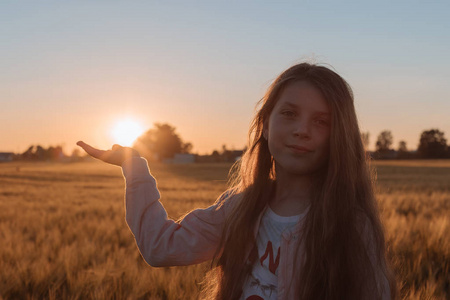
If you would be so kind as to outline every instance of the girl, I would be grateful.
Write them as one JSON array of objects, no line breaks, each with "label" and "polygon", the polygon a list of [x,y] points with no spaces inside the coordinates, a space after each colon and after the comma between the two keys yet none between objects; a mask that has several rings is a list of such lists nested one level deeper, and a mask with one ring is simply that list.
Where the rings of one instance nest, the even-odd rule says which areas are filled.
[{"label": "girl", "polygon": [[146,161],[134,150],[116,145],[109,151],[98,150],[82,142],[77,143],[91,156],[122,167],[126,183],[126,220],[133,233],[142,256],[152,267],[195,264],[212,259],[212,268],[207,277],[207,286],[204,290],[205,298],[228,299],[395,299],[395,283],[386,262],[385,241],[374,194],[370,172],[361,139],[350,86],[335,72],[323,66],[301,63],[288,69],[276,78],[260,102],[261,106],[252,123],[249,133],[248,149],[240,161],[232,170],[232,187],[218,198],[214,205],[206,209],[198,209],[188,213],[180,223],[167,219],[154,178],[150,174]]}]

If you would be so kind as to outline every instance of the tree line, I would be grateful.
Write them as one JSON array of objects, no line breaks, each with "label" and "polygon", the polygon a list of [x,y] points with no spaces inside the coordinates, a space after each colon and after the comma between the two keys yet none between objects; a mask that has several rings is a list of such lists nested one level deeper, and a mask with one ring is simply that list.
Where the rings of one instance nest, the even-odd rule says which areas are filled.
[{"label": "tree line", "polygon": [[[450,158],[450,150],[444,133],[438,129],[430,129],[422,132],[419,138],[419,147],[415,150],[408,150],[406,141],[400,140],[397,149],[392,148],[393,140],[393,136],[391,131],[387,130],[382,131],[378,136],[375,144],[376,150],[370,153],[374,159],[419,159]],[[169,124],[155,123],[153,127],[138,137],[132,147],[136,149],[142,156],[151,161],[162,161],[173,158],[177,154],[191,154],[193,146],[190,142],[184,142],[177,132],[175,127]],[[79,149],[74,150],[71,156],[65,155],[61,146],[53,146],[46,148],[38,145],[36,146],[30,146],[25,152],[15,155],[14,159],[42,161],[51,160],[59,160],[64,159],[77,160],[84,159]],[[224,144],[221,150],[213,150],[211,154],[202,156],[195,154],[196,161],[205,162],[233,162],[247,149],[237,150],[228,150]],[[370,136],[369,132],[362,132],[361,137],[362,141],[366,149],[368,149]]]},{"label": "tree line", "polygon": [[[148,160],[164,161],[172,158],[177,154],[191,154],[193,145],[189,142],[184,142],[176,131],[176,128],[169,124],[165,123],[163,124],[155,123],[153,128],[141,135],[135,142],[133,146],[140,154]],[[245,150],[228,150],[224,144],[221,151],[213,150],[210,155],[201,155],[195,154],[195,162],[234,162]]]},{"label": "tree line", "polygon": [[63,151],[62,146],[54,146],[56,147],[51,146],[47,148],[42,147],[41,145],[36,145],[38,146],[31,145],[26,151],[18,155],[16,155],[15,159],[29,160],[36,161],[59,160],[65,157],[67,157],[66,156]]},{"label": "tree line", "polygon": [[[396,150],[392,148],[393,138],[391,131],[387,130],[382,131],[378,136],[375,144],[376,150],[372,154],[374,159],[429,159],[450,158],[450,149],[447,143],[444,132],[443,132],[438,129],[430,129],[422,132],[419,138],[419,144],[418,149],[410,151],[407,147],[407,143],[403,140],[400,141]],[[369,134],[370,133],[366,132],[361,134],[362,141],[366,149],[368,148]]]}]

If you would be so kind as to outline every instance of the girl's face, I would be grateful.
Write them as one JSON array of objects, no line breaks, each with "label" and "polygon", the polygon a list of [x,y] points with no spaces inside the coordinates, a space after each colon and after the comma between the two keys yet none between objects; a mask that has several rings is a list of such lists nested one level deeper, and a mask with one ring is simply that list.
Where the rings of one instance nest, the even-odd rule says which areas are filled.
[{"label": "girl's face", "polygon": [[264,122],[264,135],[268,142],[269,150],[274,159],[277,173],[281,171],[294,175],[310,175],[322,167],[326,162],[328,157],[331,121],[331,116],[330,109],[325,99],[319,90],[311,84],[306,81],[297,81],[288,84],[280,96],[270,115],[268,122]]}]

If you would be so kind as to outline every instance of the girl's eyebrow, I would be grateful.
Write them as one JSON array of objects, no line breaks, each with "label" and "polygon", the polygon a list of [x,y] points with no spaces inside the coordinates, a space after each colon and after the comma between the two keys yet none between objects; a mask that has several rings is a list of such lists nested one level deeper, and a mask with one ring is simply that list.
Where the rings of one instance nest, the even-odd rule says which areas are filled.
[{"label": "girl's eyebrow", "polygon": [[[296,109],[297,108],[299,107],[295,104],[291,102],[287,101],[284,103],[283,103],[281,107],[288,106]],[[325,116],[331,116],[331,114],[327,112],[320,111],[316,111],[318,112],[315,112],[315,114]]]},{"label": "girl's eyebrow", "polygon": [[284,102],[282,106],[287,106],[295,108],[297,108],[297,105],[294,104],[290,102],[286,101],[287,102]]}]

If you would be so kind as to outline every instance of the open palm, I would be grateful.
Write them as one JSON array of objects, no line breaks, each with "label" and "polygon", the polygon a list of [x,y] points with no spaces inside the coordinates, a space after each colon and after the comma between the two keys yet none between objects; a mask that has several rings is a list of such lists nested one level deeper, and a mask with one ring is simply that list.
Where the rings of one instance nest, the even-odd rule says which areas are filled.
[{"label": "open palm", "polygon": [[123,147],[117,144],[113,145],[112,150],[101,150],[93,147],[87,144],[82,141],[76,143],[87,153],[91,156],[104,162],[119,166],[122,166],[123,162],[127,159],[134,156],[140,157],[139,153],[134,149],[127,147]]}]

